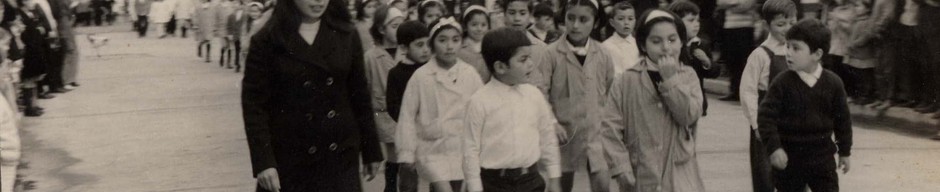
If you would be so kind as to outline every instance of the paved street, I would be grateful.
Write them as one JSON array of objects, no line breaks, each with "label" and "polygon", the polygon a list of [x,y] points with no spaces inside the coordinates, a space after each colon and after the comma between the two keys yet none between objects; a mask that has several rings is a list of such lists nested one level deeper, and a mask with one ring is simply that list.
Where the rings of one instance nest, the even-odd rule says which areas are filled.
[{"label": "paved street", "polygon": [[[78,37],[81,53],[80,88],[50,100],[42,100],[40,105],[46,108],[46,115],[38,118],[25,118],[22,132],[24,145],[21,190],[34,191],[253,191],[254,187],[241,115],[239,91],[242,74],[220,68],[217,63],[204,63],[195,56],[196,44],[192,39],[171,38],[158,40],[154,36],[139,40],[135,34],[123,30],[99,35],[110,37],[110,44],[99,49],[100,58],[83,35]],[[940,142],[927,139],[936,132],[912,131],[892,124],[872,122],[856,122],[854,131],[855,145],[852,158],[852,171],[839,177],[842,191],[935,191],[940,188]],[[748,128],[739,105],[711,99],[710,114],[699,123],[698,158],[708,190],[725,192],[750,191],[749,165],[747,160]],[[380,176],[374,181],[364,183],[367,192],[381,191],[384,182]],[[588,191],[586,175],[578,174],[577,191]]]}]

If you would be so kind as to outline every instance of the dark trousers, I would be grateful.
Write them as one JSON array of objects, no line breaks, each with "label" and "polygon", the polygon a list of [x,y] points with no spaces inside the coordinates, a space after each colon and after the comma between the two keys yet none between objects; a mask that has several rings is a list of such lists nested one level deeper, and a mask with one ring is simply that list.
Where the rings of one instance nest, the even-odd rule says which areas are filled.
[{"label": "dark trousers", "polygon": [[882,94],[883,99],[908,100],[915,100],[922,99],[924,91],[914,91],[922,89],[923,81],[920,71],[924,71],[922,67],[923,60],[922,47],[924,45],[922,36],[914,27],[897,24],[892,32],[885,42],[885,48],[880,65],[884,67],[878,72],[881,74],[882,89],[878,89],[885,91]]},{"label": "dark trousers", "polygon": [[175,33],[177,26],[175,15],[170,17],[172,18],[167,22],[165,26],[166,34],[172,35],[175,34]]},{"label": "dark trousers", "polygon": [[418,177],[417,173],[415,169],[408,170],[406,169],[402,169],[401,164],[399,163],[386,162],[386,168],[385,172],[386,178],[386,186],[384,192],[418,192]]},{"label": "dark trousers", "polygon": [[733,95],[738,95],[741,77],[743,73],[747,58],[752,50],[754,49],[754,28],[735,28],[733,29],[723,29],[720,36],[722,36],[719,47],[721,52],[721,57],[725,63],[727,71],[730,76],[729,92]]},{"label": "dark trousers", "polygon": [[482,171],[480,175],[483,187],[483,191],[490,192],[541,192],[545,191],[546,186],[545,182],[538,171],[520,175],[501,175],[498,173]]},{"label": "dark trousers", "polygon": [[146,31],[147,33],[149,23],[147,15],[138,15],[138,17],[136,23],[137,23],[136,28],[138,32],[140,37],[142,37],[146,36]]},{"label": "dark trousers", "polygon": [[825,161],[820,165],[801,164],[798,159],[789,158],[789,163],[785,170],[773,170],[773,174],[776,188],[779,192],[804,192],[807,186],[814,192],[835,192],[839,191],[838,177],[834,157],[829,156],[829,159]]},{"label": "dark trousers", "polygon": [[846,66],[845,75],[843,79],[846,89],[847,93],[850,97],[859,98],[872,98],[876,97],[876,93],[874,84],[875,82],[875,72],[874,68],[857,68],[850,66]]},{"label": "dark trousers", "polygon": [[753,192],[774,192],[774,185],[771,173],[772,168],[769,162],[769,155],[766,151],[764,143],[757,137],[756,130],[751,130],[750,135],[750,158]]},{"label": "dark trousers", "polygon": [[[463,181],[461,180],[456,180],[452,181],[449,181],[449,183],[452,189],[452,191],[460,191]],[[433,183],[430,189],[430,192],[434,192],[436,191],[433,186]]]},{"label": "dark trousers", "polygon": [[40,83],[40,85],[48,87],[47,91],[51,91],[60,88],[64,87],[62,72],[64,64],[64,52],[61,48],[56,50],[50,52],[50,53],[46,70],[46,75]]}]

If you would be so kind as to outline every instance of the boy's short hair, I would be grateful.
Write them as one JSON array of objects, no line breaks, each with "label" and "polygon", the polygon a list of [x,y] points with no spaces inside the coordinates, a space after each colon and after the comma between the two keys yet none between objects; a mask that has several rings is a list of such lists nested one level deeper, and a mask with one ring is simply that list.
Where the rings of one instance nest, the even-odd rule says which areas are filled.
[{"label": "boy's short hair", "polygon": [[[615,16],[616,15],[616,11],[623,11],[633,9],[635,10],[635,7],[628,1],[624,0],[624,1],[617,2],[610,6],[613,8],[609,15],[611,17]],[[637,14],[642,14],[640,13],[634,13]]]},{"label": "boy's short hair", "polygon": [[821,49],[823,53],[828,53],[830,46],[830,41],[831,33],[827,27],[820,21],[814,18],[810,18],[799,21],[796,25],[792,26],[786,34],[787,41],[801,41],[807,44],[810,49],[810,52],[814,52],[819,49]]},{"label": "boy's short hair", "polygon": [[778,15],[783,15],[784,17],[795,16],[797,13],[797,5],[793,1],[789,0],[767,0],[763,5],[761,9],[761,13],[760,14],[762,19],[769,23]]},{"label": "boy's short hair", "polygon": [[548,17],[554,17],[555,12],[554,14],[553,8],[548,5],[544,4],[539,4],[535,6],[534,5],[532,12],[534,13],[532,13],[535,18]]},{"label": "boy's short hair", "polygon": [[406,21],[400,25],[396,32],[396,38],[399,45],[409,46],[413,41],[418,39],[428,37],[429,33],[429,30],[426,25],[418,21]]},{"label": "boy's short hair", "polygon": [[668,10],[674,13],[680,17],[684,17],[688,15],[690,15],[699,16],[700,12],[700,8],[695,4],[689,1],[675,1],[668,6],[667,10]]},{"label": "boy's short hair", "polygon": [[532,45],[532,44],[528,39],[524,31],[509,27],[505,27],[488,32],[484,37],[481,44],[481,53],[487,67],[490,72],[495,73],[495,67],[494,69],[495,62],[500,61],[508,64],[510,59],[515,55],[520,47]]},{"label": "boy's short hair", "polygon": [[517,2],[517,1],[521,2],[525,2],[527,5],[527,9],[531,12],[533,9],[533,7],[531,3],[534,0],[500,0],[503,2],[499,5],[502,6],[503,12],[509,11],[508,10],[508,6],[513,2]]}]

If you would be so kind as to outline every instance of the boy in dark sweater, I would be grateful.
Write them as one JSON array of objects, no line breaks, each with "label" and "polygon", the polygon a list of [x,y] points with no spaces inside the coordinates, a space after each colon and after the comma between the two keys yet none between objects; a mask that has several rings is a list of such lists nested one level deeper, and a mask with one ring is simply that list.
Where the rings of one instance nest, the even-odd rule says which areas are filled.
[{"label": "boy in dark sweater", "polygon": [[[782,73],[772,80],[768,93],[759,108],[758,120],[760,137],[765,143],[768,152],[772,152],[770,162],[774,169],[773,174],[777,190],[782,192],[795,191],[803,191],[807,184],[812,191],[839,191],[836,169],[840,169],[846,174],[849,170],[849,159],[852,142],[852,126],[843,83],[837,75],[830,71],[822,69],[820,62],[829,50],[830,32],[822,22],[814,19],[806,19],[793,26],[786,34],[788,50],[786,57],[790,70]],[[834,158],[833,153],[838,153],[838,163]],[[831,139],[834,134],[835,142]]]},{"label": "boy in dark sweater", "polygon": [[[429,61],[431,57],[430,47],[428,45],[428,39],[429,31],[425,24],[418,21],[406,21],[400,25],[396,32],[396,36],[399,46],[397,50],[404,52],[405,57],[395,66],[389,71],[386,92],[386,108],[390,116],[397,122],[406,86],[411,77],[415,71]],[[393,162],[386,165],[386,185],[394,186],[397,184],[399,191],[406,192],[417,191],[418,177],[416,170],[412,167],[399,166],[403,164]],[[394,144],[390,144],[386,146],[388,157],[396,157]],[[395,175],[397,175],[400,181],[396,182]],[[389,159],[390,162],[396,159]]]}]

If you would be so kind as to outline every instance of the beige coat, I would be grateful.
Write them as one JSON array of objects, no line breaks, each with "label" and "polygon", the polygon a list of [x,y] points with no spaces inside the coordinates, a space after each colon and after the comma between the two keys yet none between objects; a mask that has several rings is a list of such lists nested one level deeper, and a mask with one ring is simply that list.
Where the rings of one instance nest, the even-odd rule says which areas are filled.
[{"label": "beige coat", "polygon": [[636,191],[663,191],[690,192],[705,191],[699,171],[695,150],[695,131],[692,126],[701,115],[703,95],[694,69],[688,66],[682,66],[679,73],[664,80],[658,85],[654,85],[647,72],[649,61],[644,59],[636,66],[628,70],[614,82],[607,98],[608,102],[603,125],[608,128],[624,128],[624,141],[630,153],[630,159],[636,178]]},{"label": "beige coat", "polygon": [[586,58],[583,66],[578,61],[570,45],[563,36],[562,39],[544,48],[536,59],[540,76],[537,85],[543,92],[551,105],[559,123],[567,132],[569,142],[561,145],[563,172],[570,172],[582,169],[589,163],[592,173],[601,170],[605,170],[609,167],[606,162],[600,136],[602,132],[600,123],[604,98],[613,80],[614,74],[613,65],[609,55],[599,42],[592,40],[588,41]]},{"label": "beige coat", "polygon": [[444,69],[438,66],[435,59],[431,59],[428,63],[417,69],[409,81],[404,94],[397,125],[395,141],[399,162],[406,163],[414,163],[420,177],[430,182],[463,180],[463,154],[462,149],[466,107],[472,94],[484,86],[475,68],[460,60],[449,69]]},{"label": "beige coat", "polygon": [[391,55],[384,49],[380,47],[375,47],[365,52],[365,63],[366,77],[370,85],[371,101],[373,108],[379,140],[384,143],[389,143],[394,142],[395,127],[396,123],[389,115],[386,109],[386,93],[388,74],[391,69],[399,63],[396,57]]}]

